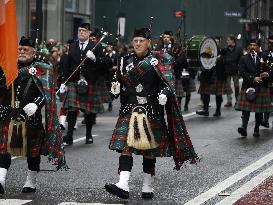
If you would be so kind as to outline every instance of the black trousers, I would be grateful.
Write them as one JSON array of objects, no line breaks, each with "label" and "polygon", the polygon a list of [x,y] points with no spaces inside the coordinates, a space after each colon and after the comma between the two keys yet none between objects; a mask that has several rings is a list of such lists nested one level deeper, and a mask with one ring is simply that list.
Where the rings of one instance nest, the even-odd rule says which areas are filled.
[{"label": "black trousers", "polygon": [[[39,171],[40,169],[40,156],[36,157],[27,157],[28,169],[32,171]],[[9,168],[11,164],[11,155],[8,153],[4,154],[0,154],[0,167],[2,168],[9,169]]]}]

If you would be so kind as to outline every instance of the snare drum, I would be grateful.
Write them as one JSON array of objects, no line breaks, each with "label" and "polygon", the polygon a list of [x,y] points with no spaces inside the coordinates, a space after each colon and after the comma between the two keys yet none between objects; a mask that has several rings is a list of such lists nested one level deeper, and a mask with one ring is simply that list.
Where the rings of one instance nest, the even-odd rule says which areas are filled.
[{"label": "snare drum", "polygon": [[203,35],[196,35],[198,36],[193,36],[187,43],[186,53],[189,61],[189,67],[194,67],[194,68],[198,67],[202,67],[205,69],[210,69],[215,65],[217,57],[217,46],[215,40],[211,38],[207,37]]}]

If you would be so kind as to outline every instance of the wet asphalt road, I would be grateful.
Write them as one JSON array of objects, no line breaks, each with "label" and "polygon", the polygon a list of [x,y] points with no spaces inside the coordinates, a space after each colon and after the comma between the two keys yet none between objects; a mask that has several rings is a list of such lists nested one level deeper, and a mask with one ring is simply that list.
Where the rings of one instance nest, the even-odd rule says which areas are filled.
[{"label": "wet asphalt road", "polygon": [[[19,199],[30,200],[29,204],[48,204],[52,205],[67,202],[90,203],[125,204],[183,204],[192,199],[261,158],[268,153],[272,151],[273,133],[272,128],[266,129],[261,127],[261,138],[255,138],[252,136],[254,127],[254,114],[251,115],[248,131],[248,137],[245,139],[241,139],[237,132],[237,127],[241,126],[240,112],[236,111],[232,108],[223,108],[221,117],[217,118],[213,117],[215,106],[215,98],[211,97],[210,117],[205,117],[199,116],[193,113],[198,106],[199,102],[199,95],[194,93],[192,99],[189,112],[183,114],[187,126],[195,149],[201,159],[197,165],[188,165],[178,172],[173,170],[174,164],[172,158],[163,158],[157,160],[156,169],[155,196],[152,201],[143,201],[141,197],[142,175],[142,158],[139,156],[134,156],[134,164],[130,181],[130,200],[121,200],[108,194],[104,189],[104,183],[116,183],[118,179],[117,169],[118,167],[118,154],[108,149],[108,145],[117,117],[119,103],[115,101],[113,112],[107,112],[98,116],[97,123],[94,127],[93,132],[94,136],[94,144],[86,145],[84,139],[85,127],[81,124],[82,116],[78,120],[79,126],[75,133],[74,140],[81,139],[72,146],[66,146],[66,157],[70,170],[58,172],[43,172],[39,173],[37,190],[36,194],[30,194],[24,195],[20,193],[26,176],[27,164],[25,158],[17,158],[12,161],[12,165],[8,173],[6,184],[6,193],[5,198],[10,199]],[[215,204],[224,198],[215,196],[203,204]],[[228,189],[228,191],[234,190],[249,179],[245,178]],[[46,169],[51,168],[44,157],[41,168]],[[261,171],[271,164],[271,161],[258,171]],[[224,97],[224,104],[226,100]]]}]

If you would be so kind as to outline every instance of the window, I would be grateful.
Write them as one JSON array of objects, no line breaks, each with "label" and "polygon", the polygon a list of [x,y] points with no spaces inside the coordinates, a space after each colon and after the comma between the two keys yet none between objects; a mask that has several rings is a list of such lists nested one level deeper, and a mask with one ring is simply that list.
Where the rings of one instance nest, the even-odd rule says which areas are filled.
[{"label": "window", "polygon": [[76,12],[76,0],[65,0],[65,11]]}]

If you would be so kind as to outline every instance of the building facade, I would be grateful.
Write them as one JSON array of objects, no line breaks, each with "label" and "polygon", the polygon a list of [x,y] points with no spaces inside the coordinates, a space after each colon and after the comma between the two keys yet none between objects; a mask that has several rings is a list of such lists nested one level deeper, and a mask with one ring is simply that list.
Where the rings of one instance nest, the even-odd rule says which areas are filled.
[{"label": "building facade", "polygon": [[84,22],[88,22],[92,25],[94,24],[95,10],[95,0],[30,0],[16,0],[17,14],[17,18],[18,36],[31,36],[33,39],[38,37],[40,41],[44,41],[50,38],[52,38],[58,41],[64,42],[72,38],[76,38],[77,29],[78,25]]},{"label": "building facade", "polygon": [[[150,16],[154,17],[152,29],[152,36],[156,39],[166,30],[171,30],[175,35],[180,30],[183,37],[189,38],[195,35],[202,35],[211,36],[220,35],[224,37],[228,34],[237,34],[242,32],[242,25],[239,20],[242,18],[242,13],[243,9],[240,5],[240,0],[156,0],[137,0],[100,0],[96,2],[96,7],[95,22],[97,27],[101,27],[104,23],[102,17],[105,16],[106,18],[105,26],[110,33],[117,34],[120,27],[124,30],[125,35],[124,40],[128,41],[132,35],[134,28],[149,26],[150,24]],[[118,23],[120,16],[124,18],[123,23],[121,27]]]},{"label": "building facade", "polygon": [[266,39],[269,35],[273,35],[273,1],[271,0],[244,0],[246,1],[241,1],[243,4],[246,22],[244,24],[244,29],[245,29],[247,41],[248,40],[252,38],[257,38],[261,40],[262,46],[266,47]]}]

